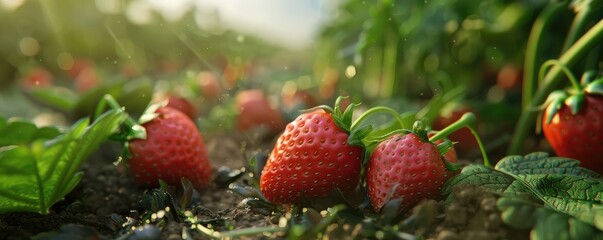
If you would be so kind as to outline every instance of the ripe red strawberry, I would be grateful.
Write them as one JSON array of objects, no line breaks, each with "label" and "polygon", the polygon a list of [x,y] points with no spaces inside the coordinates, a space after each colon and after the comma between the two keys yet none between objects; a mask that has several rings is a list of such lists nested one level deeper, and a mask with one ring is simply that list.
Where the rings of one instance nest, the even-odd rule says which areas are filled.
[{"label": "ripe red strawberry", "polygon": [[299,203],[303,200],[327,196],[338,187],[343,193],[348,193],[356,188],[359,182],[363,148],[349,144],[352,111],[346,111],[343,115],[337,106],[334,111],[326,108],[327,112],[319,110],[301,114],[297,119],[287,125],[285,130],[279,138],[262,172],[260,180],[260,190],[269,201],[280,204]]},{"label": "ripe red strawberry", "polygon": [[283,130],[285,123],[283,118],[277,110],[271,107],[270,103],[261,90],[245,90],[238,93],[235,100],[235,103],[238,114],[236,121],[236,124],[239,129],[245,131],[260,127],[265,128],[271,133],[277,133]]},{"label": "ripe red strawberry", "polygon": [[195,119],[197,115],[197,112],[195,108],[190,102],[190,101],[185,98],[173,95],[169,95],[167,99],[168,100],[167,107],[170,107],[178,110],[182,112],[192,119]]},{"label": "ripe red strawberry", "polygon": [[139,139],[131,140],[128,145],[131,157],[128,161],[129,169],[137,183],[145,187],[157,187],[159,178],[160,179],[171,185],[180,186],[180,181],[182,177],[188,178],[196,189],[201,189],[206,187],[210,184],[212,170],[206,149],[203,141],[194,123],[183,113],[175,109],[167,107],[161,107],[154,112],[156,116],[142,125],[146,131],[146,139]]},{"label": "ripe red strawberry", "polygon": [[545,137],[559,156],[572,158],[581,161],[583,166],[602,174],[603,174],[603,154],[600,153],[603,146],[603,79],[594,82],[585,87],[583,91],[576,92],[571,96],[562,91],[557,91],[551,94],[548,101],[550,103],[545,111],[542,124]]},{"label": "ripe red strawberry", "polygon": [[446,180],[457,173],[446,170],[444,159],[450,162],[456,162],[456,154],[453,148],[448,149],[447,153],[442,157],[436,144],[428,141],[426,133],[423,137],[416,133],[403,134],[395,134],[379,143],[372,154],[368,163],[365,177],[367,185],[369,197],[375,211],[379,212],[389,199],[402,198],[400,212],[409,209],[424,199],[440,199],[440,190]]}]

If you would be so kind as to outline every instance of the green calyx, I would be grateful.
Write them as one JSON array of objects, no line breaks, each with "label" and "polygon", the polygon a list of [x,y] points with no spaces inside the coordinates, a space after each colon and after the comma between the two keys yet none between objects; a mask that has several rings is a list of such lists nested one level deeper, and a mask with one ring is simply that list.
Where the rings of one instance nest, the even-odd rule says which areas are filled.
[{"label": "green calyx", "polygon": [[368,118],[378,113],[387,113],[393,116],[400,124],[403,129],[404,127],[402,118],[398,112],[390,108],[381,106],[370,108],[361,115],[354,121],[353,116],[355,109],[361,104],[357,103],[351,103],[346,109],[342,109],[341,104],[342,99],[348,98],[340,96],[336,99],[334,108],[324,105],[309,109],[303,112],[309,112],[320,109],[330,113],[336,125],[342,130],[349,134],[348,141],[348,145],[355,146],[366,147],[366,144],[362,141],[373,131],[373,125],[367,124],[361,124]]},{"label": "green calyx", "polygon": [[585,73],[585,75],[582,82],[586,84],[585,86],[577,89],[573,87],[566,91],[562,90],[558,90],[551,93],[545,102],[547,117],[544,122],[549,125],[553,118],[564,105],[569,107],[572,115],[576,115],[582,108],[584,104],[586,95],[596,95],[603,96],[603,78],[598,79],[591,82],[589,78],[592,78]]},{"label": "green calyx", "polygon": [[[108,138],[113,141],[121,142],[125,145],[118,163],[131,158],[132,156],[129,150],[129,142],[135,139],[147,139],[147,134],[146,129],[141,125],[152,120],[159,116],[156,112],[159,108],[167,106],[167,100],[158,103],[150,104],[145,111],[137,121],[130,117],[126,117],[120,125],[119,131]],[[125,111],[124,107],[122,107],[112,95],[106,94],[96,107],[95,118],[104,112],[106,108],[117,109],[121,111]]]},{"label": "green calyx", "polygon": [[331,115],[333,120],[337,127],[345,132],[349,135],[348,144],[354,146],[363,146],[361,141],[365,136],[369,134],[372,128],[366,128],[352,131],[352,124],[354,109],[361,104],[351,103],[347,108],[342,110],[341,105],[341,100],[348,97],[339,96],[336,100],[335,104],[333,108],[327,105],[322,105],[302,111],[302,113],[306,113],[311,112],[318,110],[323,110]]},{"label": "green calyx", "polygon": [[[112,140],[126,142],[133,139],[146,139],[146,130],[138,123],[133,119],[131,117],[127,117],[120,126],[120,131],[109,138]],[[100,115],[104,112],[106,107],[113,109],[118,109],[125,112],[124,106],[123,108],[112,95],[106,94],[103,98],[99,103],[96,109],[95,114],[95,118]]]},{"label": "green calyx", "polygon": [[415,121],[414,125],[413,123],[412,131],[420,137],[421,141],[426,142],[430,142],[429,139],[427,130],[423,121],[419,120],[420,121]]},{"label": "green calyx", "polygon": [[596,95],[603,96],[603,77],[592,82],[585,86],[584,91],[585,92],[592,95]]}]

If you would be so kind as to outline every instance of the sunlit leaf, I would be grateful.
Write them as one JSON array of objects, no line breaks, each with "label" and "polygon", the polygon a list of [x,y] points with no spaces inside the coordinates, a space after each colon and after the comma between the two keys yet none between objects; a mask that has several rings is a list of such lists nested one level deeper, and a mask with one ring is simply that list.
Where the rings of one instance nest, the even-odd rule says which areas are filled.
[{"label": "sunlit leaf", "polygon": [[[117,110],[113,110],[104,114],[90,126],[87,118],[76,122],[69,130],[53,139],[46,141],[41,139],[25,144],[18,138],[11,138],[21,144],[0,148],[0,207],[0,213],[20,211],[47,213],[52,205],[58,201],[75,188],[82,177],[82,173],[78,172],[80,166],[89,155],[116,130],[126,116],[124,112]],[[27,130],[32,129],[30,125],[23,125]]]}]

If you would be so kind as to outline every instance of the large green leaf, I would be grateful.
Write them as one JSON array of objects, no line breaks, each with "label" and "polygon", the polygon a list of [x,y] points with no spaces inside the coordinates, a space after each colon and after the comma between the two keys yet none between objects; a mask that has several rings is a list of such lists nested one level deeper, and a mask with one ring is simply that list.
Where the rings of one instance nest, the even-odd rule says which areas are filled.
[{"label": "large green leaf", "polygon": [[452,192],[456,187],[464,185],[475,185],[480,186],[493,191],[500,192],[504,192],[515,180],[510,176],[504,173],[497,171],[494,169],[481,165],[475,164],[464,167],[460,174],[459,174],[447,181],[443,187],[441,192],[444,194],[448,194]]},{"label": "large green leaf", "polygon": [[[575,237],[591,236],[587,234],[583,236],[579,229],[599,234],[603,227],[603,180],[599,174],[585,168],[580,167],[578,161],[572,159],[556,157],[549,157],[547,153],[538,152],[522,156],[510,156],[503,159],[493,168],[480,165],[469,165],[458,175],[449,180],[442,189],[442,194],[450,194],[455,187],[468,184],[477,185],[494,192],[502,193],[504,200],[499,201],[499,207],[503,213],[503,220],[514,227],[523,228],[534,228],[532,235],[538,239],[582,239]],[[545,232],[546,227],[555,229],[553,231]],[[546,207],[546,211],[538,209]],[[587,230],[591,228],[595,230]]]},{"label": "large green leaf", "polygon": [[544,202],[546,206],[558,211],[565,213],[595,226],[603,231],[603,195],[600,194],[603,192],[603,180],[567,175],[555,174],[538,174],[533,175],[518,176],[527,187],[532,190],[534,195]]},{"label": "large green leaf", "polygon": [[545,152],[534,152],[536,153],[531,153],[525,156],[517,156],[519,155],[505,157],[498,162],[495,169],[517,175],[530,174],[564,174],[594,178],[601,178],[601,175],[588,169],[579,166],[580,162],[576,160],[567,158],[557,157],[549,157],[549,154]]},{"label": "large green leaf", "polygon": [[115,132],[127,115],[121,110],[112,110],[99,117],[93,124],[89,125],[89,120],[85,119],[78,121],[65,133],[49,141],[37,140],[27,144],[11,145],[0,148],[0,213],[20,211],[47,213],[52,205],[60,200],[76,186],[82,175],[78,170],[83,161],[104,141]]}]

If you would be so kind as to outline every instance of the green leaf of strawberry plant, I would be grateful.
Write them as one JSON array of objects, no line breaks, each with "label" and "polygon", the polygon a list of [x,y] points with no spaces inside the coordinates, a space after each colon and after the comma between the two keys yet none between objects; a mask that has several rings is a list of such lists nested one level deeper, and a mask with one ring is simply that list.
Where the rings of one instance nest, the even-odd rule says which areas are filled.
[{"label": "green leaf of strawberry plant", "polygon": [[28,121],[20,119],[10,119],[8,120],[0,116],[0,136],[2,136],[0,139],[0,146],[17,145],[26,144],[39,139],[50,139],[57,136],[61,133],[57,128],[53,127],[45,127],[39,128],[34,124]]},{"label": "green leaf of strawberry plant", "polygon": [[[90,154],[115,131],[126,116],[123,111],[114,110],[104,114],[90,125],[89,120],[85,119],[76,122],[70,129],[50,140],[42,138],[28,138],[29,142],[16,138],[12,138],[17,142],[0,147],[0,213],[13,212],[17,211],[36,212],[47,214],[51,206],[60,200],[78,185],[83,173],[78,172],[79,167]],[[37,131],[28,130],[29,133]]]},{"label": "green leaf of strawberry plant", "polygon": [[447,195],[451,193],[457,186],[468,185],[475,185],[483,187],[489,190],[502,193],[514,182],[513,178],[505,173],[499,172],[491,168],[481,165],[476,164],[464,167],[460,174],[455,176],[445,183],[441,191],[443,194]]},{"label": "green leaf of strawberry plant", "polygon": [[603,181],[596,179],[584,178],[573,176],[555,174],[539,175],[530,175],[522,176],[529,189],[533,189],[533,194],[541,200],[546,206],[559,212],[565,213],[592,225],[596,226],[599,230],[603,230],[603,222],[599,219],[603,219],[603,198],[600,194],[603,190]]},{"label": "green leaf of strawberry plant", "polygon": [[[603,231],[603,194],[603,178],[598,174],[585,168],[580,167],[578,161],[572,159],[557,157],[549,157],[547,153],[538,152],[523,156],[509,156],[504,158],[493,168],[480,165],[469,165],[458,175],[448,181],[442,190],[444,194],[450,193],[454,187],[467,184],[478,185],[503,195],[498,204],[503,220],[512,226],[520,228],[533,228],[532,236],[538,239],[549,239],[552,235],[557,239],[584,239],[586,233],[599,234]],[[554,228],[555,232],[545,230]],[[580,232],[579,228],[586,232]]]},{"label": "green leaf of strawberry plant", "polygon": [[63,112],[69,112],[73,110],[78,99],[77,95],[73,92],[65,88],[61,87],[51,87],[49,88],[41,88],[31,89],[28,93],[34,101],[38,101],[42,104],[47,105],[53,108]]},{"label": "green leaf of strawberry plant", "polygon": [[529,174],[563,174],[586,177],[593,178],[601,178],[600,174],[585,168],[579,167],[580,163],[579,161],[573,159],[560,157],[549,157],[549,154],[545,152],[534,152],[536,153],[531,153],[525,156],[509,156],[501,160],[495,167],[498,170],[507,172],[518,175]]}]

